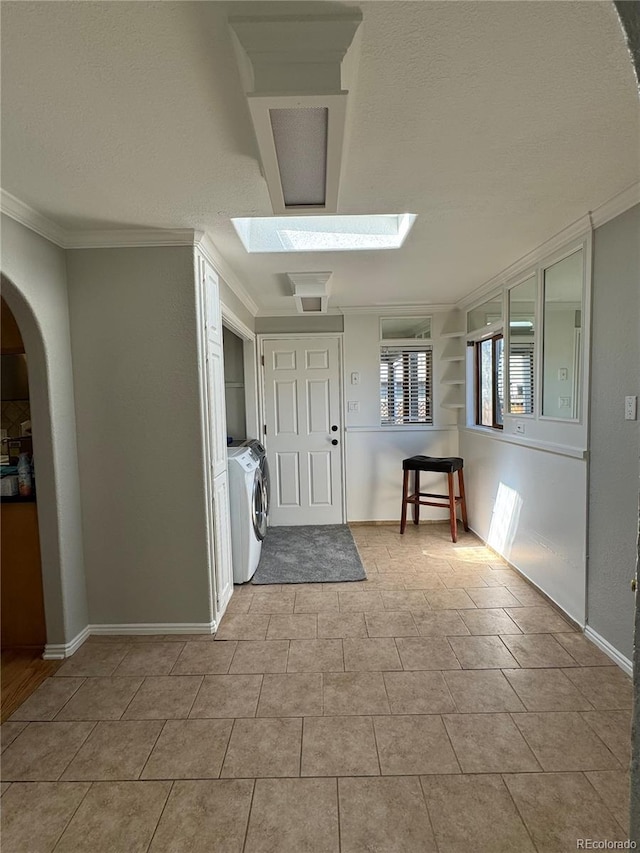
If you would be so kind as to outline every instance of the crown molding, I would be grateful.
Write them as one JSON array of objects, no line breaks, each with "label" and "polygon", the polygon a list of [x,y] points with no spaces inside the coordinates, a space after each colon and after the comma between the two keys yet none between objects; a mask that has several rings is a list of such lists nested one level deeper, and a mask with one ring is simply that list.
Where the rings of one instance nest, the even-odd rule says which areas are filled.
[{"label": "crown molding", "polygon": [[386,305],[384,304],[365,306],[343,306],[338,309],[342,314],[375,314],[380,315],[391,314],[395,316],[410,316],[418,312],[428,312],[430,313],[451,311],[457,307],[455,303],[395,304],[391,303]]},{"label": "crown molding", "polygon": [[615,218],[640,202],[640,182],[636,182],[626,189],[610,198],[609,200],[594,210],[590,212],[593,228],[596,228]]},{"label": "crown molding", "polygon": [[580,238],[583,238],[593,230],[590,215],[583,216],[513,263],[472,291],[456,303],[455,307],[462,309],[472,305],[518,276],[548,256],[559,250],[569,243]]},{"label": "crown molding", "polygon": [[49,219],[0,187],[0,211],[6,215],[63,249],[116,248],[124,248],[172,246],[191,246],[199,249],[205,253],[220,276],[254,317],[258,312],[258,306],[246,290],[236,274],[222,257],[210,236],[205,232],[192,229],[138,229],[68,230]]},{"label": "crown molding", "polygon": [[528,269],[574,240],[585,236],[596,228],[615,218],[640,202],[640,182],[636,182],[626,189],[612,197],[604,203],[577,220],[519,259],[457,302],[454,307],[463,309],[468,307],[502,286]]},{"label": "crown molding", "polygon": [[250,295],[235,272],[221,255],[212,239],[207,232],[195,232],[196,236],[194,245],[205,254],[217,272],[227,285],[253,316],[257,316],[259,312],[259,306]]},{"label": "crown molding", "polygon": [[63,228],[34,209],[4,189],[0,188],[0,211],[9,217],[60,247],[65,248],[66,232]]}]

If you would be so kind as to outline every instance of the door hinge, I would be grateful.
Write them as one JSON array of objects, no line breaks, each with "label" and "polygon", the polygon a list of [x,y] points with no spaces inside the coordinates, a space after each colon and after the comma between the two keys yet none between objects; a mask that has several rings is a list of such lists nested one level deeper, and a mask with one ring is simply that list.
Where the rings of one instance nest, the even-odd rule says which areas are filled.
[{"label": "door hinge", "polygon": [[266,435],[267,435],[267,427],[265,423],[263,426],[263,434]]},{"label": "door hinge", "polygon": [[261,355],[261,364],[264,368],[265,364],[265,359],[264,355]]}]

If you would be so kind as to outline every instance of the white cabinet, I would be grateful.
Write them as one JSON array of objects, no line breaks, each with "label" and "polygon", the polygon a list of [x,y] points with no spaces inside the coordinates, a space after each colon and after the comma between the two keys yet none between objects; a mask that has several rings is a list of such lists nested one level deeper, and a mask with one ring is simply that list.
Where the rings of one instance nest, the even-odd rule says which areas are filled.
[{"label": "white cabinet", "polygon": [[227,456],[222,324],[219,297],[219,287],[217,274],[205,256],[199,253],[196,256],[196,270],[199,299],[201,384],[203,422],[203,446],[206,470],[208,547],[212,617],[218,624],[233,592],[233,582],[227,465]]}]

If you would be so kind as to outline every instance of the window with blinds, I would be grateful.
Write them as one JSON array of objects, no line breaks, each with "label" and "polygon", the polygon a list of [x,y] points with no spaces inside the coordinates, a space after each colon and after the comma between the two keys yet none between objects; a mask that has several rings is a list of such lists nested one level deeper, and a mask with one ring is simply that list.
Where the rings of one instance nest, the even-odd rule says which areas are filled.
[{"label": "window with blinds", "polygon": [[510,345],[509,364],[509,390],[510,414],[533,414],[534,401],[534,343],[516,343],[512,340]]},{"label": "window with blinds", "polygon": [[381,425],[432,424],[432,348],[424,346],[419,347],[401,346],[382,346],[380,352],[380,413]]}]

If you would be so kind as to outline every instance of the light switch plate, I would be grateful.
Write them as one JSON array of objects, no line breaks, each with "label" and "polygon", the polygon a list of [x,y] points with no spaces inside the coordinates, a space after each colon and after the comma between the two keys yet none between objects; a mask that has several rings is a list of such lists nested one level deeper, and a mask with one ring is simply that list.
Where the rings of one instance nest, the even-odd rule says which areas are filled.
[{"label": "light switch plate", "polygon": [[625,396],[625,420],[637,420],[637,396]]},{"label": "light switch plate", "polygon": [[360,409],[359,405],[359,401],[348,401],[348,405],[347,409],[349,413],[359,413]]},{"label": "light switch plate", "polygon": [[566,368],[562,368],[558,369],[558,380],[561,381],[566,381],[568,378],[568,369]]},{"label": "light switch plate", "polygon": [[519,421],[515,421],[515,432],[519,434],[525,434],[525,426],[524,422]]},{"label": "light switch plate", "polygon": [[359,372],[352,372],[351,375],[351,384],[354,385],[359,385],[360,383],[360,376]]}]

